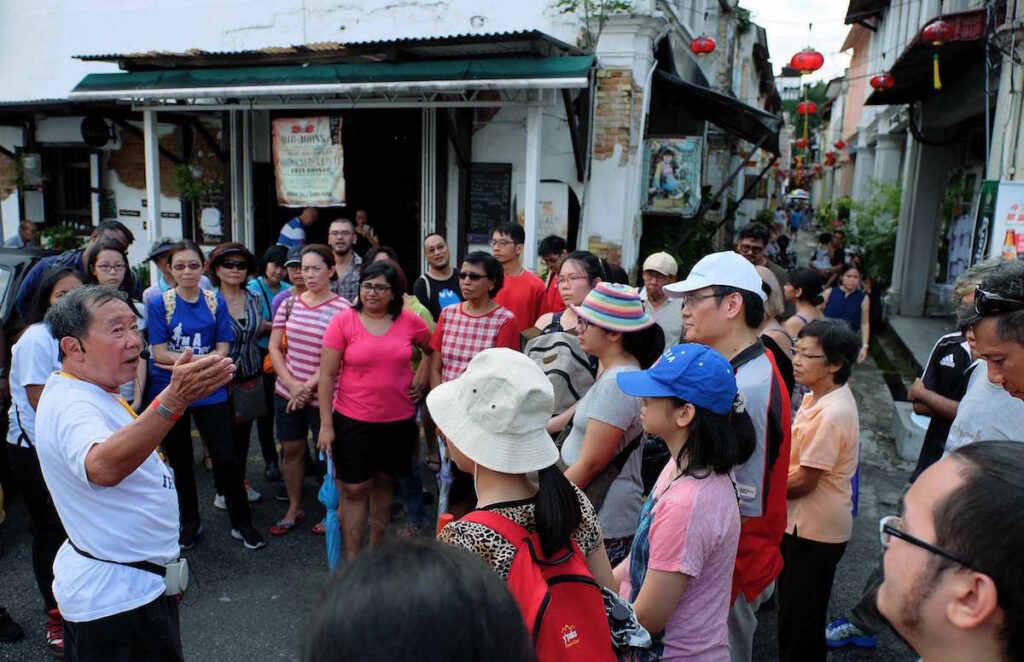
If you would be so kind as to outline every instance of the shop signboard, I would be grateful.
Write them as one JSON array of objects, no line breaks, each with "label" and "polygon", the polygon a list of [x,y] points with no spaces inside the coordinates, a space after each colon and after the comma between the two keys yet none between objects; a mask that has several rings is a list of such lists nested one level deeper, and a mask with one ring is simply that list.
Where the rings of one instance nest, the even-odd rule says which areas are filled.
[{"label": "shop signboard", "polygon": [[1000,181],[996,200],[994,221],[992,231],[990,236],[988,253],[989,257],[999,257],[1006,259],[1024,258],[1024,182]]},{"label": "shop signboard", "polygon": [[971,263],[973,265],[986,259],[989,253],[988,249],[993,225],[999,181],[995,180],[987,180],[982,182],[975,213],[974,231],[972,238]]},{"label": "shop signboard", "polygon": [[469,229],[466,240],[470,244],[485,244],[490,241],[492,228],[497,225],[510,222],[512,218],[512,165],[503,163],[472,163],[470,172],[469,195]]},{"label": "shop signboard", "polygon": [[644,147],[644,200],[642,206],[642,212],[675,214],[685,217],[693,217],[700,207],[702,147],[702,137],[678,137],[647,138]]},{"label": "shop signboard", "polygon": [[344,160],[342,142],[342,117],[323,117],[275,119],[272,125],[274,169],[278,205],[288,207],[323,206],[337,206],[345,204],[345,182],[343,172]]}]

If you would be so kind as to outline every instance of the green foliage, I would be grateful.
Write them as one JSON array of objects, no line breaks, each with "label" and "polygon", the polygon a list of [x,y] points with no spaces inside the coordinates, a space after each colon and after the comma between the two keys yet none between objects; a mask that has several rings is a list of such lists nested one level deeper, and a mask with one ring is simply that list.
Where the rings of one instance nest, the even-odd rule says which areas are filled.
[{"label": "green foliage", "polygon": [[[689,219],[682,220],[676,216],[666,217],[652,215],[644,218],[639,254],[641,259],[655,252],[664,251],[674,256],[678,264],[680,278],[684,277],[699,259],[714,251],[713,239],[717,229],[717,222],[704,220],[694,229],[693,225],[696,221]],[[688,235],[677,252],[672,250],[677,242],[683,235]]]},{"label": "green foliage", "polygon": [[555,6],[560,14],[578,13],[583,22],[583,32],[579,40],[579,46],[588,50],[594,51],[605,26],[611,15],[616,14],[631,14],[633,9],[633,0],[557,0]]},{"label": "green foliage", "polygon": [[137,281],[147,287],[150,282],[151,275],[150,268],[150,261],[145,261],[133,267],[134,273]]},{"label": "green foliage", "polygon": [[748,10],[740,7],[736,7],[735,12],[737,23],[737,34],[742,35],[748,32],[752,24],[751,12]]},{"label": "green foliage", "polygon": [[774,227],[774,212],[770,209],[760,209],[755,215],[754,221],[767,227],[770,228]]},{"label": "green foliage", "polygon": [[[818,113],[808,117],[808,132],[812,135],[822,122],[822,113],[824,109],[826,82],[822,81],[806,85],[807,91],[807,99],[816,103],[818,107]],[[804,116],[797,114],[797,105],[804,100],[802,93],[798,99],[782,100],[782,110],[789,113],[790,124],[794,127],[797,137],[803,136]]]},{"label": "green foliage", "polygon": [[[840,198],[836,202],[836,218],[841,221],[845,222],[850,219],[852,208],[853,210],[853,201],[849,196]],[[898,205],[897,207],[897,215],[898,213]]]},{"label": "green foliage", "polygon": [[901,199],[901,191],[899,185],[872,180],[868,183],[869,195],[868,201],[853,203],[852,227],[857,243],[864,248],[864,262],[867,273],[883,284],[890,282],[892,267],[894,263],[894,252]]},{"label": "green foliage", "polygon": [[836,217],[836,213],[835,206],[830,202],[824,202],[815,209],[815,218],[819,226],[829,228]]},{"label": "green foliage", "polygon": [[61,251],[79,248],[82,242],[81,238],[77,236],[73,227],[69,225],[62,224],[57,226],[49,227],[44,228],[40,233],[41,246],[44,248]]},{"label": "green foliage", "polygon": [[221,173],[217,171],[206,173],[198,163],[179,164],[174,170],[173,177],[181,198],[194,202],[203,200],[222,187]]}]

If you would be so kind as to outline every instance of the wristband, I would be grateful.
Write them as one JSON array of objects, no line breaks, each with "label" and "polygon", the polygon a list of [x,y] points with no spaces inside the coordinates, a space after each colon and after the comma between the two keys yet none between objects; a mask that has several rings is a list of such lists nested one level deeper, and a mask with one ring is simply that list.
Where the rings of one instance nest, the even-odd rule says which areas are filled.
[{"label": "wristband", "polygon": [[159,415],[173,422],[174,422],[180,419],[183,413],[180,411],[176,412],[160,402],[159,397],[153,399],[151,405]]}]

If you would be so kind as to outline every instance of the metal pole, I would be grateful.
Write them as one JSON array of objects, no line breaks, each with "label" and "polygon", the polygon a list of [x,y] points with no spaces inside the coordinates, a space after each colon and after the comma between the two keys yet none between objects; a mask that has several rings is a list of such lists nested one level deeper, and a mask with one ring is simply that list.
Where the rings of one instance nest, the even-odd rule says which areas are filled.
[{"label": "metal pole", "polygon": [[[148,219],[147,226],[147,237],[151,246],[162,234],[159,146],[157,126],[157,112],[152,110],[143,111],[144,156],[147,206]],[[151,269],[151,284],[156,284],[160,271],[156,269]]]},{"label": "metal pole", "polygon": [[542,123],[542,109],[539,98],[536,104],[527,109],[527,125],[525,171],[524,222],[525,242],[523,252],[523,262],[526,268],[533,269],[536,265],[538,193],[540,174],[540,147]]}]

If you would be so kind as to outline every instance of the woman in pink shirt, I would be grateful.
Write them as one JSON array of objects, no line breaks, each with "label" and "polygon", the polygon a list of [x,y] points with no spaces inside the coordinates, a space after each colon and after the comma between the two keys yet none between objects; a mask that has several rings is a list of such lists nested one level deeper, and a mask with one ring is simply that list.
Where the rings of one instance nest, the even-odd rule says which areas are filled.
[{"label": "woman in pink shirt", "polygon": [[389,262],[374,262],[362,274],[356,306],[332,319],[323,339],[319,391],[320,426],[318,448],[333,458],[343,494],[338,511],[347,559],[354,559],[360,550],[369,505],[370,543],[374,544],[383,538],[390,516],[395,478],[409,472],[419,431],[415,423],[416,403],[424,396],[429,380],[430,361],[422,361],[415,375],[409,370],[415,347],[430,355],[430,330],[422,319],[404,306],[398,272]]},{"label": "woman in pink shirt", "polygon": [[[275,314],[269,345],[270,355],[277,378],[275,393],[275,419],[283,456],[282,471],[289,500],[288,512],[271,529],[272,535],[285,535],[305,520],[301,499],[308,434],[312,431],[313,439],[317,438],[320,419],[317,399],[323,337],[329,323],[335,315],[350,308],[349,303],[329,289],[335,275],[333,251],[325,245],[311,244],[301,250],[301,271],[306,290],[299,295],[288,299],[280,305]],[[287,348],[282,350],[282,339],[287,336]]]}]

